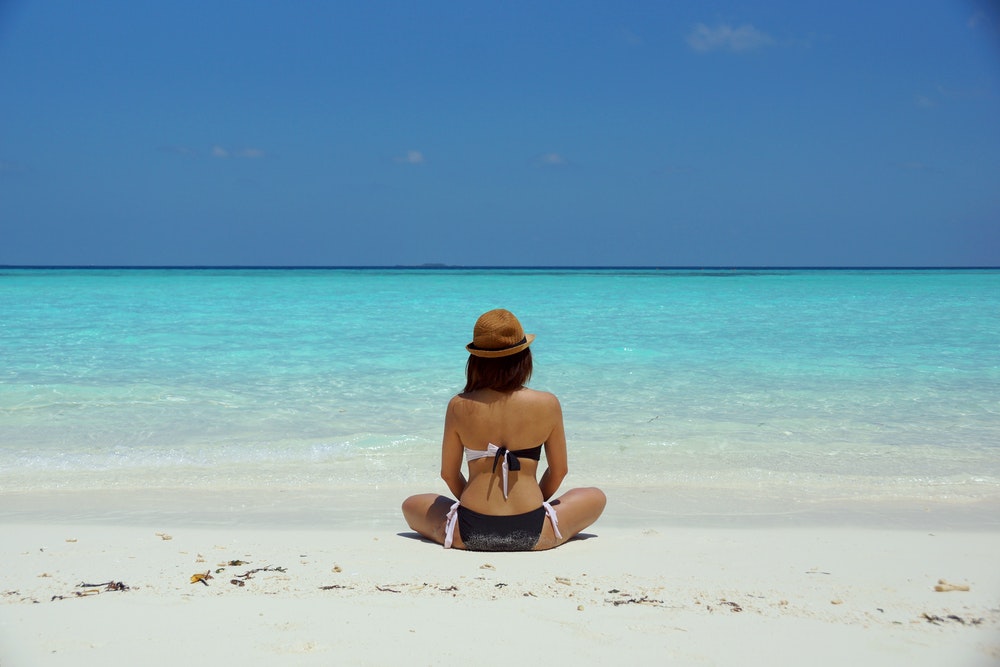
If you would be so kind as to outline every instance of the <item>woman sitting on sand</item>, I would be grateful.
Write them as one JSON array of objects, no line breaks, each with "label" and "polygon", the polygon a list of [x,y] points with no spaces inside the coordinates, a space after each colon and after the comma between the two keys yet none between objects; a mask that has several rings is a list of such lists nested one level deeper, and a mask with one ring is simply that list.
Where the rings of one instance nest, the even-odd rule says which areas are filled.
[{"label": "woman sitting on sand", "polygon": [[[473,341],[466,348],[470,354],[466,369],[467,381],[464,392],[452,398],[447,408],[442,447],[441,477],[459,502],[434,493],[411,496],[401,506],[408,525],[423,536],[449,547],[480,551],[520,551],[549,549],[566,542],[599,518],[607,502],[604,493],[596,488],[575,488],[549,503],[568,471],[566,441],[560,403],[553,394],[525,388],[533,369],[530,347],[535,335],[525,335],[518,319],[507,310],[499,309],[484,313],[475,324]],[[548,465],[539,483],[536,475],[542,448]],[[463,453],[469,469],[468,481],[462,471]]]}]

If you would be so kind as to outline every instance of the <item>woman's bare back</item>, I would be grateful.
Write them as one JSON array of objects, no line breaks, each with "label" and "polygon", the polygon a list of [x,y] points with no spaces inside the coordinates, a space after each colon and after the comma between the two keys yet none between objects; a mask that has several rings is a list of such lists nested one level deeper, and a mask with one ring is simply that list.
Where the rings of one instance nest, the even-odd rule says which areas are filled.
[{"label": "woman's bare back", "polygon": [[[558,461],[561,457],[558,450],[565,447],[561,429],[562,419],[558,400],[551,394],[524,388],[510,393],[482,390],[456,396],[449,405],[450,423],[462,445],[472,450],[485,451],[490,443],[516,451],[544,445],[548,457],[551,451]],[[518,514],[537,509],[545,498],[537,480],[538,461],[527,458],[520,458],[521,471],[511,471],[508,476],[508,497],[504,498],[500,468],[493,467],[493,457],[488,457],[468,462],[469,482],[461,498],[463,505],[477,512],[496,515]]]}]

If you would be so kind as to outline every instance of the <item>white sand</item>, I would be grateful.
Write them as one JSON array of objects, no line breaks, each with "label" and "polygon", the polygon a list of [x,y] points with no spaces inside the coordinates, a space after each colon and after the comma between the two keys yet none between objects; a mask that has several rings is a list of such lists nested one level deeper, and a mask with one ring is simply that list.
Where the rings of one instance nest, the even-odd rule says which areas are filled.
[{"label": "white sand", "polygon": [[[613,516],[590,529],[588,537],[544,553],[487,554],[449,551],[415,538],[404,526],[332,530],[197,526],[195,520],[113,526],[96,522],[55,523],[6,521],[0,525],[0,666],[11,667],[46,665],[270,665],[511,664],[511,660],[553,664],[836,665],[978,666],[1000,663],[1000,531],[851,528],[812,526],[739,528],[656,525],[634,526],[613,522]],[[88,594],[78,585],[121,581],[129,590]],[[935,592],[938,579],[969,587],[968,591]],[[282,568],[253,572],[242,587],[229,583],[251,569]],[[212,572],[208,585],[189,582],[192,574]]]}]

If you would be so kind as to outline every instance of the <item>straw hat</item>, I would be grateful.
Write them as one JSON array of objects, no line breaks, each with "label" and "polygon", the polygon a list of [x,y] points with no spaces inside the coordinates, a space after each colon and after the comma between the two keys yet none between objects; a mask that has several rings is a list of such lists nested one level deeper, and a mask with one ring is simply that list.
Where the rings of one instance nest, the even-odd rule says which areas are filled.
[{"label": "straw hat", "polygon": [[466,346],[467,351],[474,356],[488,358],[494,358],[512,355],[528,348],[535,338],[535,334],[525,334],[519,321],[512,313],[504,309],[496,309],[487,312],[480,316],[475,325],[473,342]]}]

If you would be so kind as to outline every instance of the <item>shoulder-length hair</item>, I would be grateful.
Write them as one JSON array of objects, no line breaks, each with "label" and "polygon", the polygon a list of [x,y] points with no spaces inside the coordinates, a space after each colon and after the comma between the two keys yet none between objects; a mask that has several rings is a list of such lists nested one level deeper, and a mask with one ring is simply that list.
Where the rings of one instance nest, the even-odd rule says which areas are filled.
[{"label": "shoulder-length hair", "polygon": [[531,350],[527,348],[507,357],[487,358],[470,355],[466,365],[466,376],[467,380],[464,392],[468,392],[480,389],[491,389],[505,393],[514,391],[526,385],[531,376],[533,368]]}]

